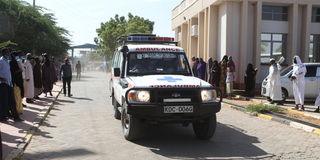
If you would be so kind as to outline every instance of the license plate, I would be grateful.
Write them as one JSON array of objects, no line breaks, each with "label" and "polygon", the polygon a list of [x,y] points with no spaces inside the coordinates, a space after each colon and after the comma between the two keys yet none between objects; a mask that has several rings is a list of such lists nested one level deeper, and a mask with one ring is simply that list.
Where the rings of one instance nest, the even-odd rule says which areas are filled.
[{"label": "license plate", "polygon": [[164,106],[164,113],[193,113],[193,106]]}]

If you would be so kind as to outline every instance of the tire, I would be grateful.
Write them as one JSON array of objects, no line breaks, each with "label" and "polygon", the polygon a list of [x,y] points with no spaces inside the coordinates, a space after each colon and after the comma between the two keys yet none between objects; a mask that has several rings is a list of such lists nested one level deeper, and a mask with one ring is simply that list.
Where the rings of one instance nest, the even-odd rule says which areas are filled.
[{"label": "tire", "polygon": [[132,141],[137,140],[140,134],[140,130],[141,124],[140,120],[131,115],[127,114],[127,104],[124,103],[123,108],[122,106],[121,122],[124,136],[126,140]]},{"label": "tire", "polygon": [[288,97],[288,93],[286,89],[282,88],[281,91],[282,89],[282,101],[285,102]]},{"label": "tire", "polygon": [[216,120],[216,114],[213,114],[215,115],[205,118],[205,119],[193,122],[193,129],[195,134],[198,139],[206,140],[210,139],[214,135],[217,123]]},{"label": "tire", "polygon": [[113,95],[112,97],[112,103],[114,110],[114,118],[118,120],[122,119],[121,118],[121,114],[119,110],[118,111],[118,106],[119,106],[114,97]]}]

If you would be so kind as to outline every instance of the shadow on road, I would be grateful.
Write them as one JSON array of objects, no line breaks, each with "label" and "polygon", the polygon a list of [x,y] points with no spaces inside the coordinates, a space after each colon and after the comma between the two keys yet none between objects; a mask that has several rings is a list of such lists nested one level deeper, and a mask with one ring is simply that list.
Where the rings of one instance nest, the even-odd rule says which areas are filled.
[{"label": "shadow on road", "polygon": [[59,105],[60,103],[58,102],[65,103],[75,103],[75,101],[70,100],[66,100],[58,99],[55,104],[56,106],[56,104]]},{"label": "shadow on road", "polygon": [[90,98],[78,97],[70,97],[71,99],[84,100],[92,101],[94,100]]},{"label": "shadow on road", "polygon": [[187,127],[187,128],[175,125],[157,126],[148,126],[147,132],[143,138],[135,143],[139,145],[147,147],[156,154],[170,158],[187,159],[223,159],[233,159],[237,158],[254,159],[270,158],[275,156],[268,153],[254,145],[256,143],[261,143],[257,138],[252,136],[246,135],[245,131],[234,127],[218,123],[215,135],[212,139],[208,141],[200,140],[196,139],[193,133],[192,127]]},{"label": "shadow on road", "polygon": [[77,157],[87,155],[91,155],[95,154],[94,152],[84,149],[78,148],[80,149],[74,149],[60,150],[54,151],[42,152],[33,154],[29,154],[29,153],[24,154],[24,158],[25,160],[29,160],[29,158],[27,157],[33,157],[30,160],[38,159],[39,160],[44,159],[48,159],[49,156],[51,160],[52,159],[56,159],[58,158],[62,159],[68,157]]}]

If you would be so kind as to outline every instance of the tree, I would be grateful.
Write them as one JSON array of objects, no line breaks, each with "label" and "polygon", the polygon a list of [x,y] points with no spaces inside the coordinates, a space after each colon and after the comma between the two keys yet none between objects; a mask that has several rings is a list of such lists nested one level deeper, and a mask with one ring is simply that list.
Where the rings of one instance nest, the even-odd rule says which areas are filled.
[{"label": "tree", "polygon": [[17,0],[0,0],[0,16],[8,17],[4,19],[0,19],[0,24],[11,24],[6,27],[7,31],[2,34],[0,30],[0,42],[11,41],[18,45],[14,48],[21,50],[25,52],[30,52],[34,53],[38,55],[45,52],[53,56],[64,55],[70,47],[70,40],[66,37],[69,35],[68,31],[63,28],[57,26],[56,20],[53,14],[49,13],[44,13],[45,9],[40,7],[34,8],[29,4],[23,1]]},{"label": "tree", "polygon": [[101,51],[99,51],[99,53],[104,54],[110,57],[113,53],[115,49],[117,46],[117,38],[121,36],[124,36],[130,33],[152,33],[153,31],[154,22],[144,18],[137,16],[133,16],[130,12],[128,15],[128,20],[127,18],[123,16],[119,17],[119,15],[115,15],[115,17],[104,23],[101,23],[101,26],[96,31],[98,35],[99,36],[95,38],[95,42],[100,46]]}]

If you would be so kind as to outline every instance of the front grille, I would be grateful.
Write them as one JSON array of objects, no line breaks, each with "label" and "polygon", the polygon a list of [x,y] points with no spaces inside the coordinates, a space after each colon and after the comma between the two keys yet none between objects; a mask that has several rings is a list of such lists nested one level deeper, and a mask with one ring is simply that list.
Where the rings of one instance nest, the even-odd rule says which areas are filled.
[{"label": "front grille", "polygon": [[176,99],[183,99],[190,98],[192,103],[200,102],[200,94],[199,90],[195,89],[165,89],[163,90],[156,90],[152,92],[152,97],[154,97],[152,100],[155,102],[161,103],[165,102],[162,100],[167,99],[171,99],[169,98]]}]

